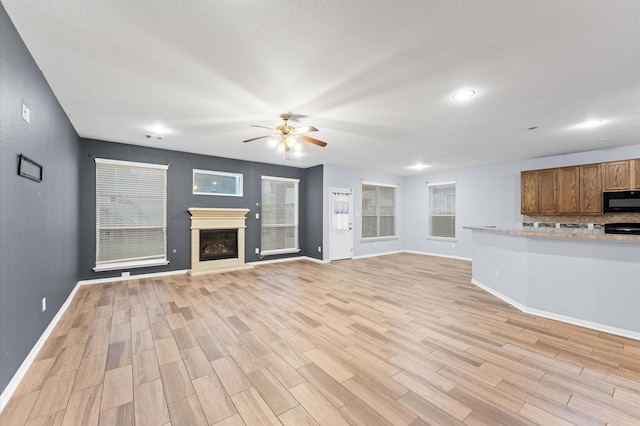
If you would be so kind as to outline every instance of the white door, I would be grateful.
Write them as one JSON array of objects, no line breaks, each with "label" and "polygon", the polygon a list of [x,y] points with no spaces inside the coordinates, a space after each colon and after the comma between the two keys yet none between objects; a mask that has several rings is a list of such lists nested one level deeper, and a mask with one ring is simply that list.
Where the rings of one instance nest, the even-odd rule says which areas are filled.
[{"label": "white door", "polygon": [[352,190],[348,189],[331,189],[331,209],[330,213],[331,217],[330,260],[350,259],[353,255],[353,197]]}]

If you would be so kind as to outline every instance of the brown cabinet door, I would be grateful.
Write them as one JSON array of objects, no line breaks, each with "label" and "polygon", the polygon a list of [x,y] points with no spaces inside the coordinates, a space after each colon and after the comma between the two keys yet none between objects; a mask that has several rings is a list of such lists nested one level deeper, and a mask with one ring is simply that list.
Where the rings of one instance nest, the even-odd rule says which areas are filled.
[{"label": "brown cabinet door", "polygon": [[579,173],[579,169],[578,165],[573,167],[567,167],[559,168],[557,177],[558,179],[558,213],[578,213],[580,209],[579,194],[580,196]]},{"label": "brown cabinet door", "polygon": [[622,161],[610,162],[604,163],[604,191],[609,191],[626,190],[631,189],[631,172],[630,168],[631,164],[629,160]]},{"label": "brown cabinet door", "polygon": [[636,160],[632,160],[634,166],[635,172],[634,171],[635,183],[634,181],[633,189],[640,189],[640,159],[634,159]]},{"label": "brown cabinet door", "polygon": [[521,174],[521,214],[534,214],[539,213],[538,194],[538,171],[523,171]]},{"label": "brown cabinet door", "polygon": [[579,167],[580,171],[579,175],[580,177],[579,183],[580,189],[580,212],[585,213],[602,213],[602,167],[600,163],[585,165]]},{"label": "brown cabinet door", "polygon": [[557,213],[557,175],[558,169],[546,169],[539,171],[539,197],[540,213],[545,214]]}]

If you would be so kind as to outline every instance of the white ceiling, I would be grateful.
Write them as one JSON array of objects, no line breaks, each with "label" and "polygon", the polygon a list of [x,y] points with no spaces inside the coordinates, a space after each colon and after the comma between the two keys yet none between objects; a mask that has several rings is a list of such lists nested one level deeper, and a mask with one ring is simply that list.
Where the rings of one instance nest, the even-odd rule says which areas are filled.
[{"label": "white ceiling", "polygon": [[[436,171],[640,143],[640,2],[636,0],[481,0],[328,0],[306,1],[280,0],[1,0],[79,135],[85,137],[203,154],[304,167],[323,164],[371,169],[400,176],[420,173],[406,168],[422,160]],[[310,135],[329,143],[325,149],[305,143],[302,157],[285,160],[262,140],[244,144],[240,141],[268,133],[249,124],[277,126],[284,111],[303,116],[291,125],[314,125],[321,130]],[[149,126],[159,122],[170,131],[161,140],[144,138]],[[471,88],[478,93],[470,102],[460,103],[450,97],[459,88]],[[577,128],[578,123],[595,118],[606,120],[604,125],[591,129]]]}]

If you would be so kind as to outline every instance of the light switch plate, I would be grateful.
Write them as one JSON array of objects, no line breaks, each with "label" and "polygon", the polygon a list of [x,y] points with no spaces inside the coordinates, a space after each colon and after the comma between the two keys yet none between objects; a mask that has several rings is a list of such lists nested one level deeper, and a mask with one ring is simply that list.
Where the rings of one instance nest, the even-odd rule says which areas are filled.
[{"label": "light switch plate", "polygon": [[22,118],[28,123],[30,123],[30,110],[23,102],[22,107]]}]

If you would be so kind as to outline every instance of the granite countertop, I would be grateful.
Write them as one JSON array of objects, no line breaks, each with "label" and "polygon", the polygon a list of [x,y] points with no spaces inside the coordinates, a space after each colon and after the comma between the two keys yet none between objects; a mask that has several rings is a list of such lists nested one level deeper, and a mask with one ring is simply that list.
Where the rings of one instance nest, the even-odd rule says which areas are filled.
[{"label": "granite countertop", "polygon": [[523,236],[544,237],[573,238],[585,239],[606,240],[636,241],[640,243],[640,235],[605,234],[602,229],[585,229],[563,228],[536,228],[532,227],[507,229],[488,226],[464,226],[463,229],[467,229],[477,231]]}]

